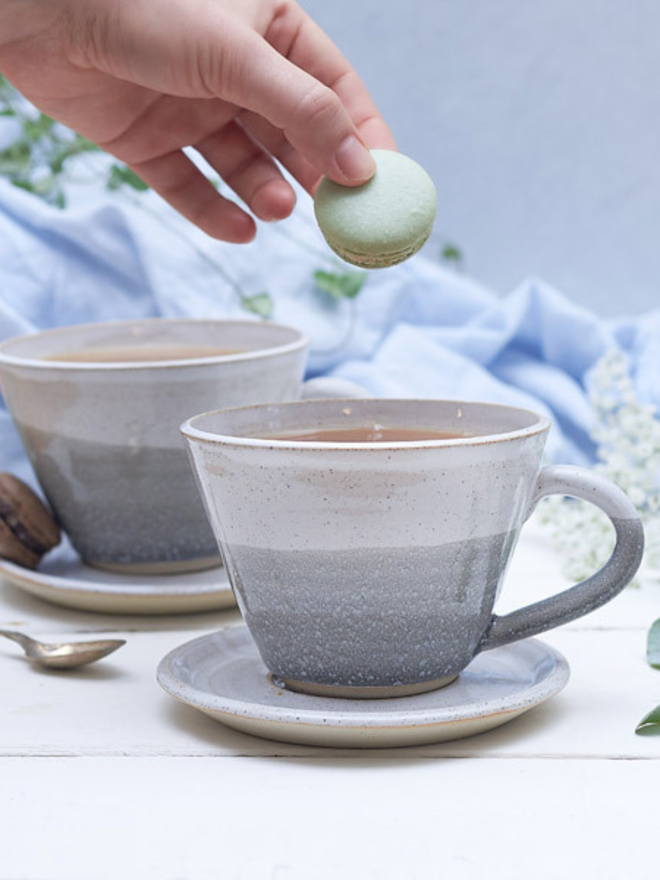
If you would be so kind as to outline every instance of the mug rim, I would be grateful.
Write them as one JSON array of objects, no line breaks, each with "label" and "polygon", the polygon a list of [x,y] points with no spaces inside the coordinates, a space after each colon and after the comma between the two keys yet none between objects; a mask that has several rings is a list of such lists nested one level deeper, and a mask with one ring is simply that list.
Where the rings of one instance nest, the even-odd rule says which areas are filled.
[{"label": "mug rim", "polygon": [[[12,336],[0,342],[0,365],[50,370],[95,372],[173,368],[187,368],[211,364],[252,360],[299,351],[309,346],[309,337],[295,326],[273,322],[233,318],[154,317],[78,323]],[[117,329],[139,326],[164,325],[197,325],[204,326],[220,324],[247,327],[271,327],[277,330],[288,331],[295,336],[291,341],[276,345],[271,344],[262,348],[234,353],[182,359],[168,359],[145,361],[121,361],[107,362],[50,360],[46,358],[21,356],[9,353],[5,349],[14,344],[43,337],[50,338],[74,333],[78,330],[84,332],[98,328]]]},{"label": "mug rim", "polygon": [[496,433],[484,433],[472,436],[401,441],[372,441],[358,442],[281,439],[223,434],[202,429],[195,426],[195,421],[216,415],[273,409],[285,409],[304,408],[313,403],[324,403],[323,399],[256,404],[213,410],[191,416],[180,425],[180,432],[189,440],[212,445],[223,445],[256,449],[325,450],[341,451],[413,449],[480,446],[535,436],[548,432],[553,422],[546,416],[524,408],[495,403],[434,398],[333,398],[326,401],[328,405],[339,405],[354,406],[358,404],[382,403],[391,404],[448,404],[459,408],[467,406],[496,409],[525,414],[535,419],[529,426]]}]

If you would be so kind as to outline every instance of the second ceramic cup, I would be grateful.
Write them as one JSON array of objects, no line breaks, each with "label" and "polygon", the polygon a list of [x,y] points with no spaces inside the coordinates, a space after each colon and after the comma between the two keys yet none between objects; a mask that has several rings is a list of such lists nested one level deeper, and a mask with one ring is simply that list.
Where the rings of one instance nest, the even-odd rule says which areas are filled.
[{"label": "second ceramic cup", "polygon": [[193,570],[221,563],[178,427],[185,418],[205,410],[251,403],[294,400],[300,397],[309,339],[297,329],[272,323],[222,320],[148,319],[65,327],[8,340],[0,344],[0,387],[41,485],[76,550],[87,563],[112,570],[151,573]]}]

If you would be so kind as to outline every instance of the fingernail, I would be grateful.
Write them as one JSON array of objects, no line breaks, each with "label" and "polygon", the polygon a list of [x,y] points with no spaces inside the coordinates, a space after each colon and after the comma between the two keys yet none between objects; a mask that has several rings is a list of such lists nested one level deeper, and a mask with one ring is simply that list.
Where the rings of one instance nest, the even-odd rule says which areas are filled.
[{"label": "fingernail", "polygon": [[349,135],[338,148],[335,158],[338,166],[345,177],[350,180],[361,181],[366,181],[373,176],[375,169],[375,162],[369,151],[358,139],[355,135]]}]

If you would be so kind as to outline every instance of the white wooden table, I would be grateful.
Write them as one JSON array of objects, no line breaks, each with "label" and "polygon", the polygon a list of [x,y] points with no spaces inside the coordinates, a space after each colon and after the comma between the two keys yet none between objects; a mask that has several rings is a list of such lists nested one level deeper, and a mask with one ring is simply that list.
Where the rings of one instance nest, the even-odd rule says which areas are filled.
[{"label": "white wooden table", "polygon": [[[0,641],[0,880],[94,880],[100,878],[152,880],[206,880],[212,878],[292,880],[471,878],[617,880],[657,875],[660,820],[660,737],[636,737],[633,727],[660,699],[660,674],[645,664],[645,632],[660,612],[660,584],[644,583],[640,589],[628,588],[608,606],[541,639],[563,652],[571,666],[571,682],[558,696],[500,728],[472,738],[430,746],[376,751],[341,751],[274,743],[235,732],[165,695],[154,680],[158,660],[175,646],[237,620],[236,611],[173,617],[118,617],[57,608],[6,584],[0,585],[0,627],[17,628],[48,640],[94,633],[124,637],[128,644],[101,664],[73,673],[39,672],[25,662],[17,644]],[[544,532],[532,524],[522,537],[499,610],[537,599],[565,584]]]}]

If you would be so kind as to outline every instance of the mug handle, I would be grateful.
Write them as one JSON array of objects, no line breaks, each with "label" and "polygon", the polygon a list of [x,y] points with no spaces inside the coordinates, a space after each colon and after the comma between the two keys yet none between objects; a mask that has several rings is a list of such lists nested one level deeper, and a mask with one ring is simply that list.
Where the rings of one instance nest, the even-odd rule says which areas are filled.
[{"label": "mug handle", "polygon": [[301,400],[324,399],[343,399],[350,398],[359,399],[372,398],[374,395],[358,384],[349,380],[328,376],[312,378],[303,383],[301,394]]},{"label": "mug handle", "polygon": [[616,531],[616,543],[610,558],[598,572],[578,584],[548,598],[503,616],[493,615],[490,624],[479,645],[478,651],[488,650],[514,641],[532,636],[569,622],[594,610],[614,598],[633,578],[641,563],[644,547],[644,534],[642,525],[636,510],[625,494],[614,484],[588,469],[564,465],[546,467],[540,471],[526,515],[527,520],[542,497],[552,494],[567,495],[593,503],[609,517]]}]

